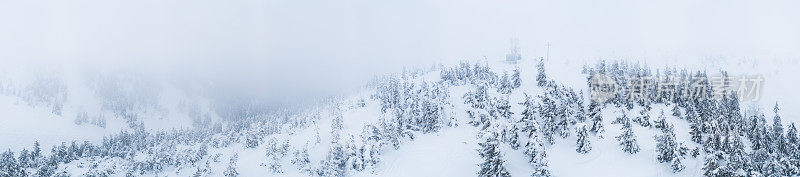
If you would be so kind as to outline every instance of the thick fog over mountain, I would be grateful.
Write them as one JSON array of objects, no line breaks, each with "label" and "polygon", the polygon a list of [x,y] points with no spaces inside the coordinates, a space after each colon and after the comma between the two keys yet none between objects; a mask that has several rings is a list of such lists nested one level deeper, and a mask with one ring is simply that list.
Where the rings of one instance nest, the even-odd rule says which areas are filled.
[{"label": "thick fog over mountain", "polygon": [[314,78],[318,81],[353,84],[368,76],[389,71],[397,71],[403,66],[426,66],[441,62],[467,60],[479,58],[500,59],[507,52],[509,38],[519,38],[522,52],[531,56],[545,56],[547,43],[551,44],[551,57],[562,60],[581,61],[602,58],[621,58],[654,62],[664,60],[674,61],[685,59],[695,61],[718,58],[797,58],[800,45],[800,15],[794,9],[800,5],[795,1],[675,1],[648,3],[620,0],[597,2],[575,1],[390,1],[384,2],[362,1],[255,1],[251,0],[224,2],[203,0],[197,1],[176,0],[172,1],[89,1],[76,2],[60,1],[5,1],[0,8],[2,51],[0,58],[37,66],[57,64],[78,67],[121,68],[149,73],[156,72],[161,76],[232,82],[237,86],[282,87],[290,85],[277,83],[303,81],[288,78]]},{"label": "thick fog over mountain", "polygon": [[[312,0],[90,0],[68,1],[34,0],[0,2],[0,176],[605,176],[800,176],[800,145],[793,122],[800,121],[800,92],[795,91],[800,80],[800,0],[748,1],[743,0],[605,1],[440,0],[338,1]],[[599,89],[609,98],[596,98]]]}]

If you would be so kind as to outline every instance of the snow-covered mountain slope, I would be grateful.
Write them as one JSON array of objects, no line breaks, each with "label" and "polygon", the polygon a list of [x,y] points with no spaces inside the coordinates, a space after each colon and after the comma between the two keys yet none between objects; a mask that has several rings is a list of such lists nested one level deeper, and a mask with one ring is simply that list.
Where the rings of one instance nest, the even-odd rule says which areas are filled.
[{"label": "snow-covered mountain slope", "polygon": [[40,70],[28,71],[21,70],[15,71],[3,70],[0,80],[0,111],[3,115],[0,119],[0,146],[15,151],[30,147],[35,139],[45,147],[72,141],[87,141],[97,144],[101,143],[103,136],[113,135],[123,130],[129,130],[139,125],[146,125],[145,130],[152,131],[187,128],[191,128],[205,119],[209,121],[219,119],[207,98],[193,95],[166,83],[162,80],[158,80],[131,73],[75,72],[67,72],[62,70],[44,71]]},{"label": "snow-covered mountain slope", "polygon": [[[362,90],[348,95],[319,100],[298,110],[260,108],[259,104],[225,104],[157,82],[122,82],[132,76],[66,77],[4,77],[0,104],[5,117],[23,117],[24,121],[8,118],[0,119],[0,145],[11,149],[0,156],[0,176],[396,176],[742,176],[797,175],[800,157],[796,131],[790,124],[796,120],[797,111],[790,108],[798,101],[779,99],[785,88],[766,87],[761,102],[718,100],[707,97],[687,99],[666,99],[661,95],[648,95],[646,101],[630,100],[622,96],[600,101],[592,99],[587,79],[601,73],[628,80],[637,75],[653,75],[667,71],[618,61],[587,63],[585,72],[573,64],[548,61],[527,60],[515,64],[485,61],[441,66],[430,69],[410,69],[403,72],[377,77]],[[784,79],[789,64],[766,74],[767,78]],[[671,72],[677,78],[712,71],[705,68],[686,72]],[[775,101],[780,102],[779,111],[771,111]],[[38,151],[32,145],[35,140],[42,144]]]}]

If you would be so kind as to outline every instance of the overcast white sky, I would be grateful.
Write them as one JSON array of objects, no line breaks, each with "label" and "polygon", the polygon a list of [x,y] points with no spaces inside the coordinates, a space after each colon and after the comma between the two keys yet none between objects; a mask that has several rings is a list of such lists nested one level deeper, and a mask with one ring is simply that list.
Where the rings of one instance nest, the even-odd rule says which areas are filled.
[{"label": "overcast white sky", "polygon": [[356,82],[377,72],[396,70],[401,66],[416,65],[481,58],[500,59],[506,51],[509,38],[518,38],[525,56],[542,56],[545,42],[553,43],[552,58],[578,59],[607,57],[629,57],[656,60],[679,56],[772,56],[798,59],[800,50],[800,1],[790,0],[774,1],[713,0],[642,1],[624,0],[595,1],[554,0],[451,0],[433,1],[411,0],[348,0],[340,1],[318,0],[132,0],[87,0],[65,1],[31,0],[0,0],[0,58],[5,66],[32,65],[51,63],[96,67],[129,68],[167,75],[226,82],[236,85],[254,85],[242,83],[276,83],[311,84],[284,80],[306,78],[335,83]]}]

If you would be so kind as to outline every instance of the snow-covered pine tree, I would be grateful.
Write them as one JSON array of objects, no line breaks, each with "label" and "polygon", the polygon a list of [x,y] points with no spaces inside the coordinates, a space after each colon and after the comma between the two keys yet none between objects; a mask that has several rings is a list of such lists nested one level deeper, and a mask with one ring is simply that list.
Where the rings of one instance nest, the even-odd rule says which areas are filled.
[{"label": "snow-covered pine tree", "polygon": [[561,115],[560,113],[559,116],[558,123],[557,123],[559,134],[562,138],[566,138],[569,136],[570,132],[569,128],[570,122],[567,113],[566,109],[562,107]]},{"label": "snow-covered pine tree", "polygon": [[238,158],[238,153],[235,153],[234,156],[233,154],[229,160],[228,166],[224,172],[223,173],[224,176],[229,177],[235,177],[239,176],[239,173],[237,169],[236,170]]},{"label": "snow-covered pine tree", "polygon": [[290,162],[296,166],[301,170],[299,171],[309,174],[310,176],[312,171],[311,167],[311,163],[310,156],[308,152],[308,148],[305,147],[300,150],[296,150],[294,153],[294,159]]},{"label": "snow-covered pine tree", "polygon": [[721,177],[734,176],[733,169],[729,169],[726,165],[726,160],[725,158],[727,155],[720,151],[716,151],[716,152],[708,154],[704,159],[704,165],[702,169],[704,173],[703,174],[704,176],[715,177]]},{"label": "snow-covered pine tree", "polygon": [[614,124],[625,124],[625,123],[630,121],[630,120],[627,116],[627,115],[624,111],[620,113],[618,117],[614,119],[611,123]]},{"label": "snow-covered pine tree", "polygon": [[666,123],[666,118],[663,111],[661,111],[659,115],[656,120],[655,120],[653,125],[655,129],[656,128],[659,129],[663,131],[666,131],[667,121]]},{"label": "snow-covered pine tree", "polygon": [[540,96],[542,102],[540,106],[539,105],[540,110],[538,111],[540,115],[543,119],[543,125],[542,123],[541,133],[543,134],[543,138],[550,144],[555,143],[554,135],[558,130],[557,123],[557,119],[555,115],[555,103],[546,93],[544,96]]},{"label": "snow-covered pine tree", "polygon": [[675,139],[674,129],[670,125],[667,131],[662,132],[660,135],[655,135],[655,139],[657,143],[656,146],[656,150],[657,158],[658,162],[663,163],[671,162],[673,159],[679,157],[676,153],[678,149],[678,144]]},{"label": "snow-covered pine tree", "polygon": [[30,157],[31,161],[30,166],[26,167],[27,168],[37,168],[42,162],[44,158],[43,158],[41,150],[40,144],[37,139],[35,142],[34,140],[34,146],[32,151],[31,152]]},{"label": "snow-covered pine tree", "polygon": [[317,174],[324,177],[341,177],[346,175],[347,164],[346,162],[348,158],[346,152],[344,145],[342,145],[341,140],[340,134],[343,128],[342,115],[338,115],[333,117],[331,128],[332,126],[331,135],[331,146],[329,150],[325,160],[321,164],[321,166]]},{"label": "snow-covered pine tree", "polygon": [[583,154],[588,153],[592,148],[591,143],[589,139],[588,129],[586,125],[585,124],[581,124],[577,130],[577,134],[576,151]]},{"label": "snow-covered pine tree", "polygon": [[499,83],[497,85],[498,92],[504,94],[508,94],[512,92],[513,86],[507,72],[504,72],[500,79]]},{"label": "snow-covered pine tree", "polygon": [[365,167],[364,163],[364,159],[362,151],[364,150],[360,148],[360,147],[356,145],[354,136],[352,135],[351,135],[346,147],[347,147],[347,149],[346,153],[348,158],[346,161],[349,170],[362,171]]},{"label": "snow-covered pine tree", "polygon": [[689,124],[690,132],[689,132],[692,141],[698,143],[702,143],[702,133],[700,129],[700,126],[696,123],[693,122]]},{"label": "snow-covered pine tree", "polygon": [[753,116],[752,119],[752,123],[750,131],[750,136],[749,138],[751,142],[751,149],[754,150],[762,149],[767,150],[768,148],[768,137],[766,129],[765,121],[763,115],[759,115],[757,116]]},{"label": "snow-covered pine tree", "polygon": [[788,129],[787,134],[787,145],[790,147],[797,147],[798,144],[797,129],[794,123],[791,123]]},{"label": "snow-covered pine tree", "polygon": [[779,152],[784,153],[788,152],[788,148],[786,145],[786,140],[784,136],[782,121],[780,116],[778,113],[779,110],[778,103],[776,103],[774,109],[775,116],[774,116],[772,129],[771,136],[773,139],[773,147]]},{"label": "snow-covered pine tree", "polygon": [[258,136],[252,133],[245,135],[245,147],[248,148],[254,148],[258,147],[260,139]]},{"label": "snow-covered pine tree", "polygon": [[670,162],[670,166],[674,174],[675,173],[682,171],[684,168],[685,170],[685,165],[682,164],[682,157],[676,157]]},{"label": "snow-covered pine tree", "polygon": [[532,98],[526,93],[524,95],[524,102],[520,103],[518,103],[524,107],[522,113],[521,111],[522,118],[518,122],[522,124],[521,131],[525,132],[529,132],[535,129],[539,129],[538,124],[536,124],[535,114],[536,112],[536,107],[534,102]]},{"label": "snow-covered pine tree", "polygon": [[[575,111],[574,116],[577,122],[586,122],[587,120],[587,114],[586,109],[584,105],[584,100],[583,91],[580,91],[576,98],[573,100],[575,101],[573,109],[575,109]],[[591,124],[590,126],[590,133],[591,131]]]},{"label": "snow-covered pine tree", "polygon": [[520,88],[522,80],[521,82],[520,72],[519,69],[514,69],[512,74],[511,77],[511,83],[512,89]]},{"label": "snow-covered pine tree", "polygon": [[20,167],[24,168],[28,168],[32,162],[30,154],[28,150],[27,149],[23,149],[20,153],[18,158],[18,162],[20,166]]},{"label": "snow-covered pine tree", "polygon": [[62,142],[60,146],[55,146],[54,144],[53,149],[55,151],[51,151],[52,155],[51,155],[55,160],[56,158],[56,162],[61,163],[66,163],[69,161],[67,147],[65,142]]},{"label": "snow-covered pine tree", "polygon": [[398,128],[395,120],[392,120],[395,118],[389,118],[381,117],[380,120],[380,129],[381,135],[384,139],[383,143],[385,143],[392,146],[394,149],[398,149],[400,145],[400,137]]},{"label": "snow-covered pine tree", "polygon": [[326,158],[322,163],[318,173],[318,175],[325,177],[341,177],[345,176],[346,168],[346,159],[344,149],[340,143],[331,144],[331,148]]},{"label": "snow-covered pine tree", "polygon": [[484,161],[478,165],[480,167],[480,171],[476,174],[481,177],[510,177],[510,173],[508,171],[505,166],[505,161],[503,158],[502,152],[500,148],[497,130],[489,129],[489,131],[484,133],[483,138],[483,142],[479,143],[480,147],[482,148],[478,149],[479,154]]},{"label": "snow-covered pine tree", "polygon": [[433,99],[423,99],[420,106],[422,116],[418,126],[420,127],[423,133],[429,133],[438,131],[441,126],[440,124],[441,120],[441,112],[442,110],[440,105]]},{"label": "snow-covered pine tree", "polygon": [[781,175],[788,176],[797,176],[798,173],[800,173],[800,168],[799,170],[796,164],[795,166],[796,162],[792,158],[788,157],[781,157],[779,161],[780,167],[782,168]]},{"label": "snow-covered pine tree", "polygon": [[54,174],[57,167],[57,163],[54,164],[54,162],[47,162],[49,163],[40,165],[35,174],[35,176],[51,176]]},{"label": "snow-covered pine tree", "polygon": [[590,101],[588,108],[589,109],[588,116],[591,122],[591,127],[590,131],[596,134],[598,134],[604,132],[604,129],[602,117],[600,112],[601,112],[599,105],[594,101]]},{"label": "snow-covered pine tree", "polygon": [[22,166],[20,166],[16,159],[13,152],[9,150],[0,154],[0,176],[10,176],[8,177],[17,176],[27,176],[25,170]]},{"label": "snow-covered pine tree", "polygon": [[484,109],[489,100],[488,94],[487,93],[488,83],[484,81],[476,81],[475,88],[475,90],[466,93],[462,98],[466,101],[463,103],[470,105],[474,108],[479,109]]},{"label": "snow-covered pine tree", "polygon": [[631,154],[635,154],[635,153],[639,152],[640,149],[634,133],[632,129],[631,121],[627,120],[626,120],[622,127],[622,134],[621,134],[615,138],[619,141],[619,145],[622,146],[622,150]]},{"label": "snow-covered pine tree", "polygon": [[[195,173],[191,176],[196,177],[202,177],[208,175],[210,166],[210,165],[207,160],[206,163],[202,165],[197,165],[196,168]],[[125,177],[129,176],[133,176],[133,174],[132,172],[128,172]],[[55,175],[58,176],[58,174]],[[141,176],[141,173],[140,174]]]},{"label": "snow-covered pine tree", "polygon": [[542,87],[546,86],[547,84],[547,77],[546,77],[543,58],[540,57],[540,58],[537,65],[538,70],[537,79],[536,77],[537,85],[537,86]]},{"label": "snow-covered pine tree", "polygon": [[365,169],[374,169],[380,161],[380,150],[382,146],[383,141],[383,137],[381,137],[380,131],[374,126],[370,125],[366,125],[362,131],[363,148],[362,156],[364,159],[364,163]]},{"label": "snow-covered pine tree", "polygon": [[519,129],[517,125],[518,124],[512,124],[506,127],[509,127],[507,128],[508,138],[509,139],[508,142],[511,148],[515,150],[516,150],[520,147],[519,136]]},{"label": "snow-covered pine tree", "polygon": [[761,169],[761,173],[765,176],[788,176],[783,174],[784,169],[780,162],[779,161],[780,156],[779,158],[775,153],[771,153],[773,154],[770,154],[768,159],[764,162]]},{"label": "snow-covered pine tree", "polygon": [[[711,133],[706,135],[708,136],[705,136],[706,140],[702,143],[703,147],[706,152],[710,152],[713,150],[721,150],[721,148],[720,148],[724,142],[722,142],[723,138],[721,132],[711,131],[708,132]],[[713,126],[708,126],[711,127],[716,127],[716,124],[712,120]],[[709,128],[708,128],[707,130],[714,130]]]},{"label": "snow-covered pine tree", "polygon": [[539,176],[545,177],[550,175],[545,147],[544,143],[541,137],[538,126],[537,122],[532,120],[531,125],[532,129],[528,132],[527,141],[525,145],[525,150],[524,152],[528,158],[529,162],[534,167],[534,171],[532,176],[540,177]]},{"label": "snow-covered pine tree", "polygon": [[67,151],[67,157],[69,160],[70,161],[76,160],[80,157],[78,153],[78,147],[75,141],[72,141]]},{"label": "snow-covered pine tree", "polygon": [[730,159],[726,165],[732,169],[742,169],[749,168],[748,164],[750,161],[748,154],[744,151],[745,146],[741,140],[740,136],[736,134],[730,134],[727,136],[729,140],[728,143],[725,143],[727,147],[725,149],[727,154],[730,154],[728,159]]},{"label": "snow-covered pine tree", "polygon": [[650,109],[649,103],[648,105],[645,105],[643,109],[641,109],[639,113],[641,114],[632,120],[635,122],[644,127],[650,127],[651,125],[649,113]]},{"label": "snow-covered pine tree", "polygon": [[496,113],[498,117],[502,117],[503,119],[510,120],[512,115],[513,115],[513,112],[511,112],[511,105],[510,105],[507,97],[500,97],[496,99],[495,100],[496,103],[495,107]]},{"label": "snow-covered pine tree", "polygon": [[679,106],[677,105],[673,105],[672,110],[672,115],[678,118],[681,118],[682,117]]}]

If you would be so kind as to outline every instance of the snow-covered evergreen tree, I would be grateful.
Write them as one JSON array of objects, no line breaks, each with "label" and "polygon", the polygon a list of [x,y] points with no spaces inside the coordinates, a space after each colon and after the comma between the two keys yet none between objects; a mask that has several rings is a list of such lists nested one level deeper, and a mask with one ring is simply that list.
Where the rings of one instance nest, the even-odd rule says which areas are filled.
[{"label": "snow-covered evergreen tree", "polygon": [[[570,132],[569,125],[570,125],[570,121],[567,115],[565,114],[560,114],[557,125],[558,127],[559,134],[562,138],[566,138],[569,136]],[[561,112],[565,112],[567,111],[563,111]]]},{"label": "snow-covered evergreen tree", "polygon": [[538,73],[536,78],[537,84],[537,86],[542,87],[546,86],[547,84],[547,80],[548,80],[545,73],[544,62],[543,58],[540,58],[537,65]]},{"label": "snow-covered evergreen tree", "polygon": [[504,119],[510,120],[510,119],[513,114],[513,112],[511,112],[511,106],[509,103],[508,98],[501,97],[496,99],[495,100],[495,108],[496,116],[500,117]]},{"label": "snow-covered evergreen tree", "polygon": [[346,164],[346,159],[344,149],[341,144],[335,143],[337,144],[333,144],[325,160],[322,162],[320,170],[318,173],[320,176],[329,177],[340,177],[345,176]]},{"label": "snow-covered evergreen tree", "polygon": [[509,77],[508,73],[506,73],[504,72],[500,79],[500,80],[497,86],[498,92],[504,94],[509,94],[513,90],[513,86],[512,82]]},{"label": "snow-covered evergreen tree", "polygon": [[676,173],[682,171],[684,168],[685,170],[685,165],[683,165],[681,157],[676,157],[670,162],[670,166],[672,169],[673,173]]},{"label": "snow-covered evergreen tree", "polygon": [[622,146],[622,150],[631,154],[634,154],[640,151],[640,149],[631,125],[630,121],[626,120],[622,127],[622,134],[621,134],[615,138],[619,141],[619,145]]},{"label": "snow-covered evergreen tree", "polygon": [[519,141],[520,137],[519,135],[520,131],[517,125],[518,124],[512,124],[507,128],[508,138],[508,143],[512,149],[516,150],[520,147],[520,143]]},{"label": "snow-covered evergreen tree", "polygon": [[592,101],[590,101],[590,103],[588,107],[589,111],[588,114],[590,115],[588,116],[591,122],[591,127],[590,131],[596,134],[602,133],[604,130],[602,116],[600,112],[601,111],[599,106],[596,102]]},{"label": "snow-covered evergreen tree", "polygon": [[726,163],[722,152],[717,152],[709,154],[704,158],[704,165],[702,169],[704,171],[703,175],[712,177],[732,176],[731,170],[727,168],[724,164]]},{"label": "snow-covered evergreen tree", "polygon": [[786,140],[784,136],[784,132],[781,118],[779,114],[778,115],[779,108],[777,103],[776,102],[774,109],[775,116],[774,116],[772,129],[771,133],[771,137],[773,140],[773,147],[779,152],[784,153],[788,151],[788,147],[786,145]]},{"label": "snow-covered evergreen tree", "polygon": [[696,123],[690,123],[689,126],[689,132],[692,141],[698,143],[702,143],[702,133],[698,124]]},{"label": "snow-covered evergreen tree", "polygon": [[346,162],[349,170],[362,171],[365,167],[363,153],[362,154],[363,149],[362,149],[355,144],[355,140],[354,136],[351,135],[346,147],[347,147],[346,155],[349,157]]},{"label": "snow-covered evergreen tree", "polygon": [[13,155],[15,154],[9,150],[0,154],[0,176],[10,176],[8,177],[17,176],[26,176],[26,174],[25,169],[21,166],[19,164],[16,159],[17,158]]},{"label": "snow-covered evergreen tree", "polygon": [[[787,143],[792,144],[798,144],[798,134],[797,129],[795,125],[795,123],[791,123],[787,131]],[[792,147],[794,147],[793,145]]]},{"label": "snow-covered evergreen tree", "polygon": [[306,174],[311,174],[312,171],[311,167],[311,163],[310,156],[308,152],[308,149],[304,147],[304,148],[300,150],[296,150],[294,153],[294,159],[290,162],[293,164],[297,166],[301,172],[308,173]]},{"label": "snow-covered evergreen tree", "polygon": [[32,160],[29,152],[27,149],[23,149],[20,153],[18,158],[17,161],[19,166],[23,168],[28,168],[32,162]]},{"label": "snow-covered evergreen tree", "polygon": [[37,139],[37,141],[34,141],[34,144],[33,149],[31,152],[30,157],[31,161],[30,166],[27,167],[30,168],[36,168],[41,164],[44,159],[41,149],[40,144]]},{"label": "snow-covered evergreen tree", "polygon": [[625,124],[627,122],[631,121],[628,117],[626,113],[625,112],[621,112],[618,117],[617,117],[610,123],[615,124]]},{"label": "snow-covered evergreen tree", "polygon": [[577,131],[577,138],[576,147],[577,145],[576,151],[583,154],[588,153],[592,148],[591,141],[590,143],[589,137],[588,130],[586,125],[580,125],[577,127],[579,127]]},{"label": "snow-covered evergreen tree", "polygon": [[782,165],[779,160],[780,157],[776,157],[778,156],[772,153],[762,165],[761,169],[761,173],[765,176],[788,176],[783,174],[784,170]]},{"label": "snow-covered evergreen tree", "polygon": [[377,127],[370,125],[366,125],[362,132],[363,146],[362,156],[364,161],[364,169],[372,169],[376,168],[380,160],[381,149],[384,138],[381,136],[380,131]]},{"label": "snow-covered evergreen tree", "polygon": [[558,133],[557,118],[555,114],[556,104],[549,96],[545,95],[539,97],[543,100],[540,106],[539,105],[540,110],[538,111],[540,115],[543,119],[543,122],[541,130],[543,137],[547,142],[551,144],[555,143],[554,135]]},{"label": "snow-covered evergreen tree", "polygon": [[661,129],[659,130],[666,131],[667,125],[666,118],[663,111],[661,111],[659,115],[653,123],[654,128]]},{"label": "snow-covered evergreen tree", "polygon": [[223,173],[224,176],[229,177],[235,177],[239,176],[239,173],[237,169],[238,154],[233,154],[229,160],[228,166],[224,172]]},{"label": "snow-covered evergreen tree", "polygon": [[532,131],[540,128],[535,118],[536,110],[536,106],[533,99],[526,93],[524,98],[524,102],[520,103],[518,103],[524,107],[522,112],[521,113],[522,117],[519,121],[522,125],[520,131],[526,132],[530,132]]},{"label": "snow-covered evergreen tree", "polygon": [[346,163],[348,158],[346,152],[344,145],[342,144],[340,134],[343,128],[342,119],[341,115],[339,115],[334,117],[332,121],[332,132],[331,145],[325,160],[323,161],[319,170],[318,175],[326,177],[341,177],[346,175],[347,163]]},{"label": "snow-covered evergreen tree", "polygon": [[675,158],[679,158],[677,153],[678,149],[678,144],[675,139],[674,129],[670,125],[667,131],[662,132],[660,135],[655,135],[655,139],[657,143],[656,146],[656,150],[657,158],[658,162],[663,163],[671,162]]},{"label": "snow-covered evergreen tree", "polygon": [[247,134],[246,138],[245,139],[245,147],[248,148],[254,148],[258,147],[260,139],[256,134]]},{"label": "snow-covered evergreen tree", "polygon": [[473,108],[480,109],[484,109],[489,100],[489,97],[487,92],[488,86],[488,82],[482,81],[476,81],[477,82],[475,85],[475,90],[466,93],[462,98],[466,101],[463,103],[471,105]]},{"label": "snow-covered evergreen tree", "polygon": [[545,146],[540,134],[539,130],[538,125],[535,121],[531,121],[532,129],[528,132],[527,141],[525,144],[525,150],[524,152],[528,158],[528,162],[534,167],[534,171],[532,176],[550,176],[549,167],[547,158],[547,154],[545,150]]},{"label": "snow-covered evergreen tree", "polygon": [[640,113],[639,116],[635,117],[633,120],[633,122],[637,123],[642,126],[645,127],[650,127],[651,125],[650,117],[649,115],[650,107],[651,106],[647,105],[638,113]]},{"label": "snow-covered evergreen tree", "polygon": [[681,118],[682,116],[680,109],[678,105],[673,105],[672,108],[672,115],[678,118]]},{"label": "snow-covered evergreen tree", "polygon": [[510,173],[508,171],[505,166],[505,161],[500,148],[498,133],[493,130],[488,131],[490,132],[485,132],[483,136],[483,141],[478,144],[482,147],[478,150],[479,154],[483,160],[483,162],[479,164],[480,170],[477,174],[481,177],[510,177]]},{"label": "snow-covered evergreen tree", "polygon": [[512,74],[511,77],[511,85],[513,89],[515,89],[521,87],[522,81],[521,81],[522,79],[521,78],[519,69],[514,69]]}]

